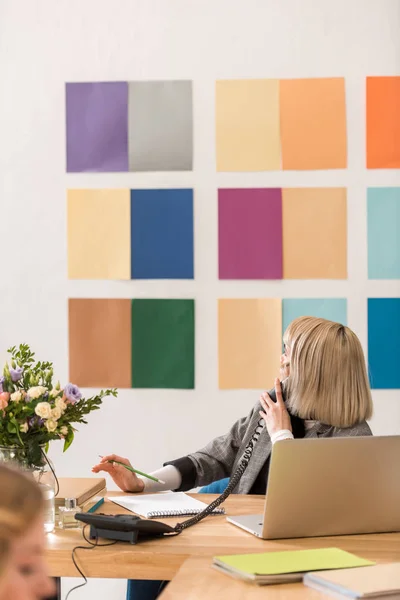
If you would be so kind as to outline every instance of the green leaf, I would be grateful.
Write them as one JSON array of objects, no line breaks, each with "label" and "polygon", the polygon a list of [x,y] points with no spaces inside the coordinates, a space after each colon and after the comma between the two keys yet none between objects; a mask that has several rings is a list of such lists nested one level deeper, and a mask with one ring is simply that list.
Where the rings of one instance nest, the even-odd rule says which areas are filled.
[{"label": "green leaf", "polygon": [[66,451],[71,445],[74,439],[74,431],[71,429],[70,428],[64,442],[63,452],[67,452]]}]

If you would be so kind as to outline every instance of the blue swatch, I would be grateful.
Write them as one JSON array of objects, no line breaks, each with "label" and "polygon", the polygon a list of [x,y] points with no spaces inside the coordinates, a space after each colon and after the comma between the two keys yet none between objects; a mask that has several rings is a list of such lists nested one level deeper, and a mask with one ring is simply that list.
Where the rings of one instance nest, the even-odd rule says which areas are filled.
[{"label": "blue swatch", "polygon": [[347,326],[347,299],[335,298],[331,299],[327,298],[309,298],[307,299],[283,299],[282,316],[283,334],[290,322],[299,317],[304,316],[310,316],[322,318],[337,322]]},{"label": "blue swatch", "polygon": [[145,190],[131,190],[131,279],[193,279],[193,189],[147,189]]},{"label": "blue swatch", "polygon": [[367,192],[368,238],[368,275],[369,279],[400,279],[400,187],[389,188],[388,186],[383,188],[369,188]]},{"label": "blue swatch", "polygon": [[400,298],[370,298],[368,301],[368,358],[370,373],[371,388],[375,389],[400,389]]}]

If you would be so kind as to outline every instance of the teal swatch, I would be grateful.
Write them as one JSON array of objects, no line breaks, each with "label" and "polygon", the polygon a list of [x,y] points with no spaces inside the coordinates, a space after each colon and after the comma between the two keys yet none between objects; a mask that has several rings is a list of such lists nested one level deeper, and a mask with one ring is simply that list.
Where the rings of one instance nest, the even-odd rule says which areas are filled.
[{"label": "teal swatch", "polygon": [[283,334],[290,322],[299,317],[304,316],[310,316],[322,318],[347,325],[347,300],[340,298],[309,298],[305,299],[283,299],[282,321],[283,325]]},{"label": "teal swatch", "polygon": [[133,299],[132,304],[132,388],[155,388],[194,389],[194,341],[195,337],[194,324],[194,300],[184,299]]},{"label": "teal swatch", "polygon": [[385,187],[381,188],[369,188],[367,192],[368,238],[368,275],[369,279],[400,279],[400,187]]},{"label": "teal swatch", "polygon": [[400,331],[400,298],[368,298],[368,359],[370,374],[371,389],[400,389],[400,353],[399,349]]}]

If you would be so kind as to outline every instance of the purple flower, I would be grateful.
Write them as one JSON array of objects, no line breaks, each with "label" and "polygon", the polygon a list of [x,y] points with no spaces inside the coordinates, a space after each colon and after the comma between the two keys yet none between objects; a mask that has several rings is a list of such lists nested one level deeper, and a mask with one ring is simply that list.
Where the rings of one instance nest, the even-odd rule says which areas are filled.
[{"label": "purple flower", "polygon": [[36,416],[32,417],[31,416],[28,420],[28,426],[31,427],[39,426],[40,428],[44,423],[44,419],[40,418],[39,418]]},{"label": "purple flower", "polygon": [[12,382],[14,382],[14,383],[18,381],[22,378],[23,373],[23,369],[21,367],[17,366],[16,367],[15,369],[11,367],[9,370],[10,372]]},{"label": "purple flower", "polygon": [[82,395],[78,387],[79,386],[77,386],[71,383],[69,383],[65,386],[64,390],[64,394],[68,402],[72,404],[76,404],[82,397]]},{"label": "purple flower", "polygon": [[28,394],[25,396],[25,402],[28,403],[32,400],[31,399]]},{"label": "purple flower", "polygon": [[5,380],[5,377],[4,376],[0,376],[0,392],[1,394],[4,390],[3,389],[3,384]]},{"label": "purple flower", "polygon": [[37,422],[37,418],[35,417],[30,417],[28,420],[28,425],[29,427],[33,427],[36,423]]}]

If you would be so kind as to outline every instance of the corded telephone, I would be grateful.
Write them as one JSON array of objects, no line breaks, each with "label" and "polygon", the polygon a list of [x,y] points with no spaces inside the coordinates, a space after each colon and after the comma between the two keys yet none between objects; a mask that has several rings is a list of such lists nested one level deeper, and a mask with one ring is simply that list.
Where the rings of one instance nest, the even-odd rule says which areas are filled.
[{"label": "corded telephone", "polygon": [[[110,515],[78,513],[76,519],[90,525],[91,529],[90,535],[93,539],[98,537],[123,541],[128,541],[133,544],[137,543],[139,537],[171,535],[177,535],[186,529],[198,523],[212,513],[214,509],[224,502],[236,487],[248,466],[256,444],[264,426],[264,421],[260,418],[249,442],[246,447],[237,467],[230,479],[225,491],[201,512],[194,516],[172,527],[158,521],[145,520],[133,515]],[[269,395],[274,402],[277,400],[275,390],[270,390]],[[286,401],[284,385],[282,391],[283,400]]]}]

